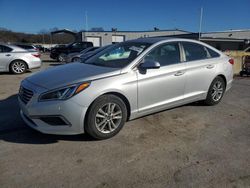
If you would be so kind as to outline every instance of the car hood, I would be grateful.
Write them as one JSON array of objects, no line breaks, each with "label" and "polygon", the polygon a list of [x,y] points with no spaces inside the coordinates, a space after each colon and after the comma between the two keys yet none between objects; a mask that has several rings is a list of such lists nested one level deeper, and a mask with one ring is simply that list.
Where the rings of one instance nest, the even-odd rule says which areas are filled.
[{"label": "car hood", "polygon": [[121,73],[121,69],[98,66],[88,64],[80,63],[75,63],[71,64],[61,65],[56,67],[50,68],[44,71],[39,72],[25,79],[30,82],[41,87],[48,89],[53,89],[61,87],[68,85],[85,81],[89,81],[102,78],[118,75]]}]

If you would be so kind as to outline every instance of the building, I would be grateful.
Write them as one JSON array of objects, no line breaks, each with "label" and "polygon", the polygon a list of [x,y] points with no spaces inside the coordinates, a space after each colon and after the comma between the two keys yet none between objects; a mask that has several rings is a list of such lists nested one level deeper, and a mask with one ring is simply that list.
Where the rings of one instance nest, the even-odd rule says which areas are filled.
[{"label": "building", "polygon": [[211,45],[218,49],[223,51],[230,50],[243,50],[247,48],[249,46],[250,42],[250,29],[245,29],[247,30],[231,30],[227,31],[211,32],[202,33],[201,37],[201,41],[202,41]]},{"label": "building", "polygon": [[[177,29],[173,30],[159,30],[156,28],[152,31],[117,31],[117,29],[112,29],[112,31],[87,31],[76,33],[66,29],[61,30],[50,33],[53,35],[58,33],[62,33],[62,32],[74,35],[76,41],[88,41],[93,42],[94,46],[103,46],[116,43],[139,38],[148,37],[170,37],[187,38],[192,39],[199,40],[199,34],[182,30]],[[214,32],[210,32],[202,33],[200,40],[222,51],[231,50],[243,50],[250,46],[250,28],[245,30],[234,30]]]},{"label": "building", "polygon": [[93,42],[94,46],[103,46],[116,43],[139,38],[148,37],[167,36],[171,36],[185,34],[190,34],[191,32],[181,30],[175,29],[177,30],[164,30],[144,31],[118,31],[115,29],[112,30],[114,31],[89,31],[81,32],[81,35],[82,41],[86,41]]}]

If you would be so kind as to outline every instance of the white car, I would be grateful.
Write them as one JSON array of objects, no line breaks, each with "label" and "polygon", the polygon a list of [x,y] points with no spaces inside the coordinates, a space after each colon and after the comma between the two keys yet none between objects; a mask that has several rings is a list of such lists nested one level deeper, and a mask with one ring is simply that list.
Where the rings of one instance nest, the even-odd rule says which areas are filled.
[{"label": "white car", "polygon": [[15,74],[21,74],[25,72],[29,69],[32,69],[41,67],[42,63],[41,61],[39,52],[33,51],[28,51],[24,49],[14,45],[2,44],[0,44],[0,72],[11,72]]},{"label": "white car", "polygon": [[79,134],[85,132],[98,139],[104,139],[109,138],[115,135],[120,131],[127,120],[130,120],[167,109],[197,101],[204,100],[206,104],[213,105],[218,104],[227,90],[231,88],[233,79],[233,66],[234,61],[219,51],[208,45],[197,41],[182,39],[160,38],[143,38],[113,45],[88,59],[83,63],[73,63],[40,72],[29,77],[22,81],[19,93],[19,101],[22,117],[29,126],[41,132],[51,134]]}]

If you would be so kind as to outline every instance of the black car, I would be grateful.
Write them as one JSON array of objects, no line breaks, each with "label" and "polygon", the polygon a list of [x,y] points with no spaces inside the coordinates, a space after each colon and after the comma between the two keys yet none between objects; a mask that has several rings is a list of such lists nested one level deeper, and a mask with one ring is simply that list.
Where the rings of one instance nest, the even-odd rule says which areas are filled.
[{"label": "black car", "polygon": [[70,53],[79,52],[80,52],[85,49],[91,47],[93,47],[93,43],[91,42],[76,42],[72,43],[68,45],[63,46],[55,47],[51,49],[50,57],[53,59],[55,59],[59,61],[63,61],[66,55]]}]

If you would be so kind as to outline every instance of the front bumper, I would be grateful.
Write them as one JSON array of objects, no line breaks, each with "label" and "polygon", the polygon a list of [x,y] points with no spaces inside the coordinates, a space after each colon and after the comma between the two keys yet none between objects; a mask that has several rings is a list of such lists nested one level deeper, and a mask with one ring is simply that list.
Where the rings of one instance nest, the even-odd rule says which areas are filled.
[{"label": "front bumper", "polygon": [[[28,126],[39,131],[43,133],[49,134],[70,135],[79,134],[84,133],[84,121],[85,115],[87,111],[87,107],[82,106],[70,99],[63,101],[58,101],[38,102],[38,95],[35,91],[33,96],[28,103],[25,104],[19,96],[18,98],[20,109],[20,113],[22,118]],[[58,124],[58,122],[55,124],[43,120],[47,117],[60,117],[68,123]],[[27,87],[31,90],[33,88]],[[28,86],[23,86],[26,87]]]}]

